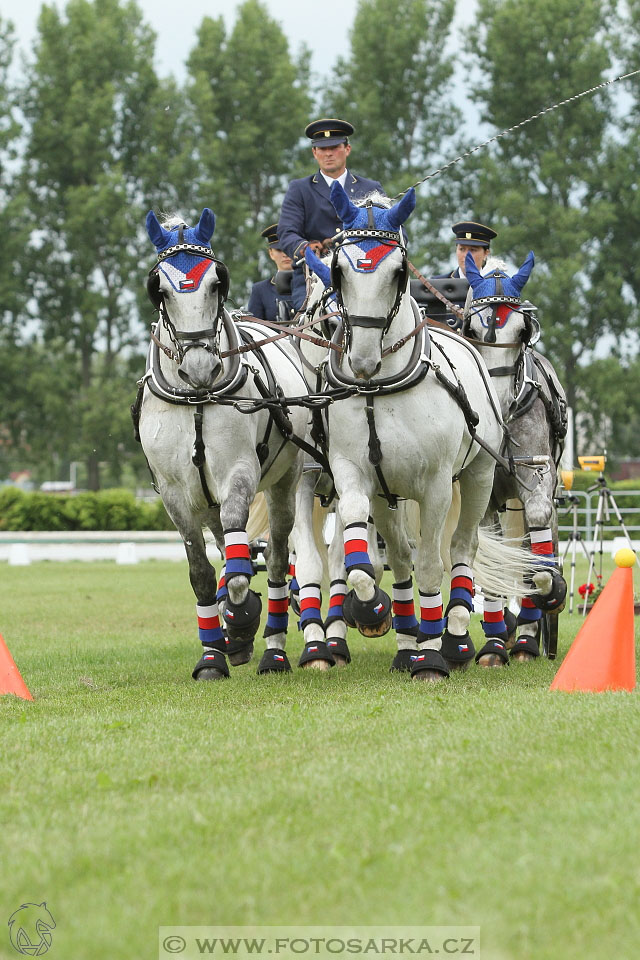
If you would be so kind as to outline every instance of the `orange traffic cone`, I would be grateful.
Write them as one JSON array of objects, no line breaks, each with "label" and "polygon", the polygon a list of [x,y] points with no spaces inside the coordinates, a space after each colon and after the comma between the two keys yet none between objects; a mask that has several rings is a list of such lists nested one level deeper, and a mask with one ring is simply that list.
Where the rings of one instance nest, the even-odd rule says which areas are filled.
[{"label": "orange traffic cone", "polygon": [[624,548],[615,553],[616,568],[583,624],[550,686],[550,690],[597,692],[608,690],[633,690],[636,682],[634,629],[633,573],[631,568],[635,562],[635,553],[630,549]]},{"label": "orange traffic cone", "polygon": [[33,697],[25,684],[13,659],[1,635],[0,636],[0,695],[9,694],[13,694],[24,699],[33,700]]}]

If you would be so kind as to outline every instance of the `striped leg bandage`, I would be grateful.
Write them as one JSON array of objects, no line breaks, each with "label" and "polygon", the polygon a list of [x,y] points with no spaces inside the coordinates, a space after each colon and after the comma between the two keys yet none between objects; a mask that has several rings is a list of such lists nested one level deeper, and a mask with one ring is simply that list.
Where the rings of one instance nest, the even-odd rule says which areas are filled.
[{"label": "striped leg bandage", "polygon": [[319,584],[305,584],[299,588],[300,621],[299,622],[301,631],[311,623],[316,623],[322,626],[321,605],[322,596],[321,592],[321,588]]},{"label": "striped leg bandage", "polygon": [[343,605],[344,599],[347,593],[347,582],[341,579],[337,579],[330,582],[330,592],[329,607],[325,624],[325,628],[334,621],[343,619]]},{"label": "striped leg bandage", "polygon": [[418,635],[418,643],[420,644],[440,637],[445,627],[445,621],[443,617],[443,607],[442,596],[440,591],[434,594],[426,594],[421,591],[419,592],[420,602],[420,610],[421,616]]},{"label": "striped leg bandage", "polygon": [[418,633],[418,621],[415,615],[413,584],[411,577],[407,580],[399,583],[394,583],[392,589],[392,596],[393,614],[392,625],[397,634],[401,634],[416,637]]},{"label": "striped leg bandage", "polygon": [[484,597],[484,611],[482,625],[484,633],[487,638],[496,638],[505,643],[507,639],[507,629],[504,617],[502,599],[491,599]]},{"label": "striped leg bandage", "polygon": [[344,531],[345,567],[348,575],[354,569],[364,570],[372,579],[376,576],[368,552],[368,523],[350,523]]},{"label": "striped leg bandage", "polygon": [[199,636],[201,643],[206,646],[215,646],[219,649],[224,650],[225,644],[225,639],[220,624],[217,601],[209,605],[196,604],[198,624]]},{"label": "striped leg bandage", "polygon": [[226,587],[225,570],[225,566],[223,565],[221,570],[220,577],[218,581],[217,593],[216,598],[217,602],[219,603],[227,598],[228,592]]},{"label": "striped leg bandage", "polygon": [[288,625],[289,592],[286,582],[275,582],[268,580],[268,611],[264,634],[264,638],[281,633],[286,633]]},{"label": "striped leg bandage", "polygon": [[244,576],[249,578],[253,577],[253,568],[251,562],[249,544],[246,529],[231,529],[224,532],[225,550],[225,578],[227,584],[233,577]]},{"label": "striped leg bandage", "polygon": [[447,614],[452,607],[459,605],[466,607],[471,612],[473,609],[473,598],[474,594],[473,573],[470,567],[462,563],[452,566],[450,597],[447,607]]}]

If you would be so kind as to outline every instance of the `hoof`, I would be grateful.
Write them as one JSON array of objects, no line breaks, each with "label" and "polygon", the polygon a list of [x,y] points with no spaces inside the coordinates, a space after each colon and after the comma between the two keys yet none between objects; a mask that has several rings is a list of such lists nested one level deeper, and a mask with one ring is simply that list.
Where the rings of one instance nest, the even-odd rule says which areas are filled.
[{"label": "hoof", "polygon": [[346,640],[337,637],[327,639],[326,644],[327,648],[332,655],[336,666],[345,666],[351,662],[350,652]]},{"label": "hoof", "polygon": [[535,659],[536,657],[526,651],[522,650],[523,651],[513,651],[511,654],[511,660],[518,662],[525,662],[530,661]]},{"label": "hoof", "polygon": [[291,672],[291,667],[285,651],[281,649],[271,648],[267,648],[264,653],[260,661],[257,671],[258,674]]},{"label": "hoof", "polygon": [[240,604],[234,604],[229,597],[224,608],[223,618],[228,639],[238,641],[245,644],[252,641],[259,627],[262,605],[260,596],[250,588],[244,601]]},{"label": "hoof", "polygon": [[343,602],[343,616],[348,625],[355,625],[361,634],[369,638],[381,637],[391,629],[392,617],[391,600],[385,592],[376,586],[373,598],[369,601],[360,601],[353,589],[346,596]]},{"label": "hoof", "polygon": [[482,648],[476,656],[476,663],[481,667],[499,667],[508,665],[509,661],[509,655],[506,649],[506,640],[494,637],[488,639]]},{"label": "hoof", "polygon": [[201,658],[196,665],[192,673],[193,679],[199,681],[207,681],[224,679],[229,677],[229,671],[224,654],[218,650],[211,648],[206,648]]},{"label": "hoof", "polygon": [[[423,649],[415,652],[411,659],[410,671],[412,679],[420,679],[428,681],[442,680],[449,676],[450,671],[445,661],[440,652],[430,649]],[[425,677],[420,675],[425,673]]]},{"label": "hoof", "polygon": [[333,655],[328,648],[324,641],[313,641],[306,644],[303,650],[298,663],[299,666],[319,670],[327,670],[334,666],[335,661]]},{"label": "hoof", "polygon": [[[250,661],[253,655],[254,647],[253,640],[242,642],[233,640],[229,640],[227,644],[227,649],[226,651],[229,662],[233,666],[244,665]],[[230,648],[234,647],[233,652]]]},{"label": "hoof", "polygon": [[473,659],[475,655],[475,648],[468,632],[461,636],[450,634],[448,630],[445,630],[442,640],[441,654],[449,668],[455,670],[466,670]]},{"label": "hoof", "polygon": [[566,602],[567,584],[559,570],[555,568],[551,568],[542,572],[551,574],[552,581],[550,593],[543,595],[537,593],[533,593],[530,598],[538,608],[546,612],[560,613],[564,608]]}]

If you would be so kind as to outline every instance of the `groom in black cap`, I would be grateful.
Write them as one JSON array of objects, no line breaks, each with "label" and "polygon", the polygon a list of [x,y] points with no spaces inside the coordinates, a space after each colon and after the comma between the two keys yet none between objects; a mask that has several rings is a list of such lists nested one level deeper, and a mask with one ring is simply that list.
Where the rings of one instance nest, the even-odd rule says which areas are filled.
[{"label": "groom in black cap", "polygon": [[[330,200],[330,188],[335,179],[340,182],[350,200],[356,202],[374,192],[385,193],[380,182],[359,177],[346,167],[351,149],[348,137],[354,133],[353,125],[344,120],[328,118],[312,122],[305,128],[305,134],[311,141],[313,155],[319,168],[313,175],[291,181],[284,199],[278,223],[279,241],[284,251],[296,262],[303,257],[306,246],[310,244],[319,257],[326,253],[329,241],[343,228]],[[293,305],[299,311],[306,296],[304,271],[302,265],[294,267],[292,283]]]}]

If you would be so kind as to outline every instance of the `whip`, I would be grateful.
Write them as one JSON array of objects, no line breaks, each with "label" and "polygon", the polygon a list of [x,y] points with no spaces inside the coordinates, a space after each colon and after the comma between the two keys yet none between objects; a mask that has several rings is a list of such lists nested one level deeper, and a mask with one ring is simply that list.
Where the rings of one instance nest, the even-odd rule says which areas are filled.
[{"label": "whip", "polygon": [[640,68],[633,71],[608,80],[554,104],[523,120],[475,146],[414,183],[391,199],[395,201],[398,200],[411,189],[420,185],[435,177],[450,167],[490,144],[500,139],[506,135],[563,106],[615,83],[640,74]]}]

